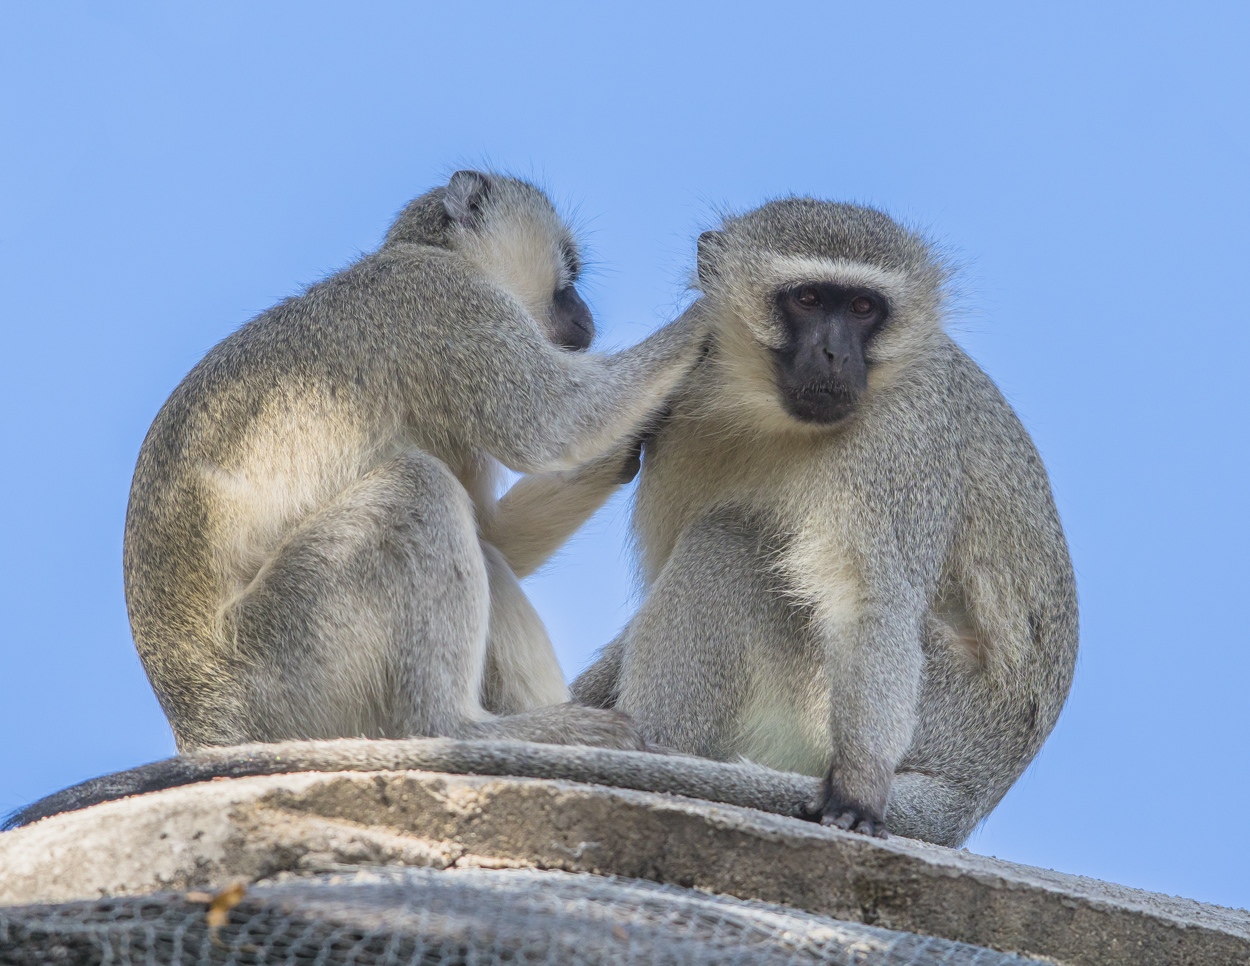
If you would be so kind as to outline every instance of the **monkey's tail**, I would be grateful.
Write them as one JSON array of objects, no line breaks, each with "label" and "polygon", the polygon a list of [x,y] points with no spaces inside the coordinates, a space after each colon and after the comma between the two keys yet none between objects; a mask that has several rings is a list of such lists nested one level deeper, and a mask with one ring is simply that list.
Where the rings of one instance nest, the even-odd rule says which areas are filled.
[{"label": "monkey's tail", "polygon": [[745,763],[724,763],[705,759],[580,746],[559,746],[520,741],[417,738],[398,740],[345,739],[207,748],[87,781],[50,795],[7,816],[0,828],[10,830],[59,814],[130,796],[219,778],[305,772],[418,770],[458,774],[558,779],[645,791],[667,793],[798,817],[805,816],[819,793],[819,779]]}]

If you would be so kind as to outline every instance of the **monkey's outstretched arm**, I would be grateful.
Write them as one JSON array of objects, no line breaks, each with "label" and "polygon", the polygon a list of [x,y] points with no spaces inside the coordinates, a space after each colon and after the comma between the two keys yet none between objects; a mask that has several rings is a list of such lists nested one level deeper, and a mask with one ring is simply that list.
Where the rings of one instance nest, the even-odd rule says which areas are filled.
[{"label": "monkey's outstretched arm", "polygon": [[637,446],[627,442],[606,455],[572,470],[527,475],[512,486],[489,512],[480,515],[483,538],[499,550],[517,577],[524,578],[542,566],[551,555],[602,506],[609,496],[636,474],[638,465]]},{"label": "monkey's outstretched arm", "polygon": [[462,740],[424,738],[399,740],[342,739],[329,741],[300,741],[204,749],[91,780],[53,794],[7,817],[2,829],[17,828],[51,816],[116,799],[219,778],[304,772],[423,770],[449,773],[558,779],[680,795],[798,817],[816,792],[817,779],[746,764],[729,764],[688,757],[574,746],[558,746],[519,741]]},{"label": "monkey's outstretched arm", "polygon": [[499,373],[478,388],[472,442],[513,470],[528,472],[570,470],[607,454],[614,448],[645,433],[649,420],[664,406],[666,399],[698,357],[706,326],[697,305],[637,345],[612,355],[580,355],[556,349],[534,333],[532,323],[514,326],[508,341],[501,341],[505,327],[496,325],[481,338],[485,358],[504,360],[498,367],[507,369],[509,389],[506,395],[490,390],[499,383]]}]

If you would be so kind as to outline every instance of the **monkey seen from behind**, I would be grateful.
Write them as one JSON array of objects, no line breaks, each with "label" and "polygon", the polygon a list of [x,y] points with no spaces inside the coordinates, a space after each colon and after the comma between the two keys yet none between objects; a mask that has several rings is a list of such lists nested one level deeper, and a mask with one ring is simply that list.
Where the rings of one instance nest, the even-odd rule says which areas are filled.
[{"label": "monkey seen from behind", "polygon": [[[701,334],[693,316],[680,319],[632,348],[613,355],[586,353],[595,328],[575,286],[581,269],[580,246],[542,192],[522,180],[463,170],[404,208],[377,251],[251,320],[211,350],[163,404],[140,450],[126,519],[124,561],[127,604],[137,648],[182,752],[206,746],[341,736],[503,738],[635,748],[641,745],[624,715],[572,705],[545,630],[518,584],[637,469],[636,437],[696,357]],[[496,502],[498,463],[529,475]]]}]

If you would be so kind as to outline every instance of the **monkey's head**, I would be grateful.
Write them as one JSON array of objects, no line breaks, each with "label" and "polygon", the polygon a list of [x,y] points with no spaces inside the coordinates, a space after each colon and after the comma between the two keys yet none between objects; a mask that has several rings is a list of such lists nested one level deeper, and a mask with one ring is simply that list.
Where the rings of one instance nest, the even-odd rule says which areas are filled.
[{"label": "monkey's head", "polygon": [[949,271],[928,242],[875,209],[794,197],[769,203],[744,215],[727,217],[719,230],[706,232],[698,238],[698,286],[714,321],[712,362],[721,369],[720,391],[708,403],[733,409],[736,415],[767,430],[823,431],[841,425],[863,406],[868,395],[894,379],[940,327],[943,287]]},{"label": "monkey's head", "polygon": [[435,189],[410,203],[388,232],[385,244],[412,242],[450,248],[468,257],[491,281],[518,299],[554,344],[570,350],[586,350],[596,334],[592,314],[574,286],[582,271],[582,254],[575,235],[540,189],[519,179],[468,170],[457,171],[445,187]]}]

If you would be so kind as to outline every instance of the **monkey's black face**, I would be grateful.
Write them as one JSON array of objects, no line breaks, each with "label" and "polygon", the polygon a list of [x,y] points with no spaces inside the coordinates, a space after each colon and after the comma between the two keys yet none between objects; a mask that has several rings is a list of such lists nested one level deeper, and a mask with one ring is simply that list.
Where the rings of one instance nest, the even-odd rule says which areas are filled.
[{"label": "monkey's black face", "polygon": [[887,319],[887,301],[874,290],[823,283],[809,283],[786,289],[777,294],[777,304],[787,338],[784,347],[774,350],[777,384],[782,403],[789,414],[800,421],[817,424],[834,424],[850,416],[867,387],[866,343]]},{"label": "monkey's black face", "polygon": [[569,285],[554,292],[550,314],[550,338],[556,344],[569,350],[578,351],[587,349],[593,340],[595,332],[592,314],[573,285]]}]

